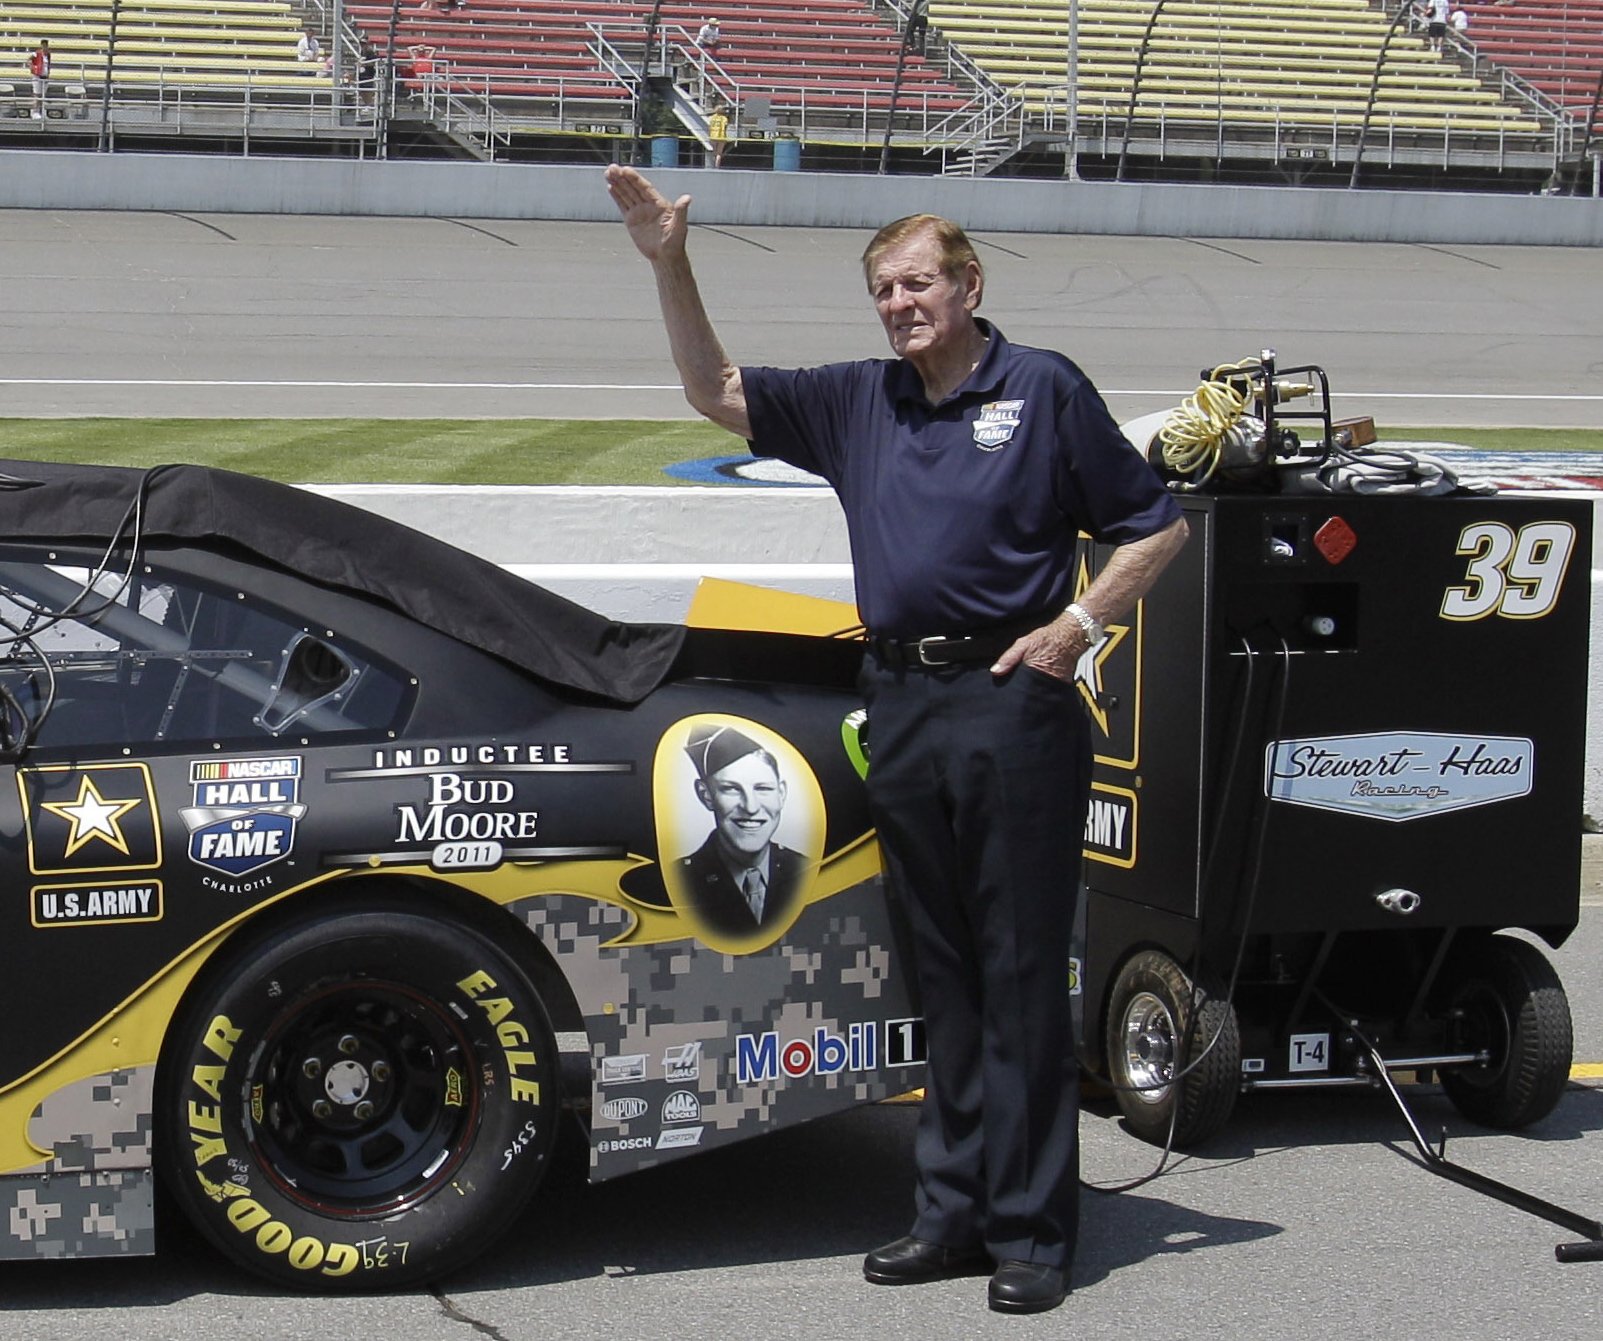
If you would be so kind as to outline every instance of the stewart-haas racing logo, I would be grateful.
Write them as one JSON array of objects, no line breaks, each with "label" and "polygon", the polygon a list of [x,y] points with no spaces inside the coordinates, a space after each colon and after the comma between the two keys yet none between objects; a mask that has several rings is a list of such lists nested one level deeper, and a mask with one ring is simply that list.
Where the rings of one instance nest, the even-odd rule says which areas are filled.
[{"label": "stewart-haas racing logo", "polygon": [[292,850],[296,824],[307,810],[299,801],[301,760],[297,757],[192,761],[189,776],[194,788],[194,804],[180,812],[190,833],[189,856],[194,862],[236,880],[287,856]]}]

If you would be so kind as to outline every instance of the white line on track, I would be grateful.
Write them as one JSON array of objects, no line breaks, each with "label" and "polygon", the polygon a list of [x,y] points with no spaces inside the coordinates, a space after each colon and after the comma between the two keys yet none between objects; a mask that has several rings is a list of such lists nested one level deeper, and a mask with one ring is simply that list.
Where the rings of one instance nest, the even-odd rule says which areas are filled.
[{"label": "white line on track", "polygon": [[[159,387],[389,389],[448,390],[620,391],[679,392],[679,384],[383,381],[268,379],[0,378],[0,386],[127,387]],[[1569,394],[1536,393],[1374,392],[1343,390],[1346,399],[1387,400],[1603,402],[1603,393]],[[1152,388],[1102,390],[1103,397],[1184,397],[1189,391]]]}]

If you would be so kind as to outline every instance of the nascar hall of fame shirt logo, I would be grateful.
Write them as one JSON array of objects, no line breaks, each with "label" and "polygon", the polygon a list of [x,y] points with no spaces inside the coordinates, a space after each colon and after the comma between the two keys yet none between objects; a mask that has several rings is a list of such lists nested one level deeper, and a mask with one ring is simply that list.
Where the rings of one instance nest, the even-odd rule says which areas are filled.
[{"label": "nascar hall of fame shirt logo", "polygon": [[1020,424],[1024,401],[1020,399],[991,402],[981,406],[973,428],[973,440],[983,451],[994,451],[1009,443]]},{"label": "nascar hall of fame shirt logo", "polygon": [[194,803],[180,812],[190,833],[189,856],[196,863],[236,881],[290,855],[297,822],[307,810],[299,801],[301,762],[299,757],[193,761],[189,769]]}]

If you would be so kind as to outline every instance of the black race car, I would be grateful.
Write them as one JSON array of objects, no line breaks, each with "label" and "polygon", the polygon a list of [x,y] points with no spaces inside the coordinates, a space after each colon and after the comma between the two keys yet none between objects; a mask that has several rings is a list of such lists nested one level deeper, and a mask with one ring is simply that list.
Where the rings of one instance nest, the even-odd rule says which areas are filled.
[{"label": "black race car", "polygon": [[154,1249],[154,1178],[223,1252],[272,1279],[322,1289],[391,1288],[451,1269],[491,1242],[536,1192],[561,1115],[574,1113],[590,1142],[592,1177],[602,1180],[917,1086],[922,1042],[865,806],[852,641],[611,622],[419,533],[292,487],[188,465],[135,471],[0,461],[0,857],[10,872],[0,1058],[0,1185],[10,1258],[139,1253]]}]

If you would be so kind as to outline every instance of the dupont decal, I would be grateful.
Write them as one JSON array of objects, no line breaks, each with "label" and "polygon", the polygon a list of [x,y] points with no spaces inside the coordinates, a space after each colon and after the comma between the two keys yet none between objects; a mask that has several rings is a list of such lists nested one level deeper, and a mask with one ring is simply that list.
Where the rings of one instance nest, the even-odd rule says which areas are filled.
[{"label": "dupont decal", "polygon": [[87,766],[62,765],[18,770],[17,780],[26,820],[30,871],[37,875],[80,875],[93,872],[122,872],[152,870],[162,863],[161,832],[150,775],[146,764],[130,762]]},{"label": "dupont decal", "polygon": [[925,1060],[923,1023],[920,1019],[879,1022],[874,1021],[851,1023],[843,1035],[818,1026],[808,1035],[781,1041],[778,1031],[739,1035],[736,1040],[736,1081],[743,1085],[783,1078],[796,1079],[875,1070],[882,1066],[910,1065]]},{"label": "dupont decal", "polygon": [[1532,784],[1534,745],[1528,738],[1430,733],[1394,732],[1286,740],[1271,743],[1266,751],[1265,792],[1272,799],[1292,804],[1397,822],[1497,803],[1529,794]]},{"label": "dupont decal", "polygon": [[119,884],[35,886],[31,892],[31,924],[37,928],[152,922],[161,920],[163,913],[162,886],[159,880]]},{"label": "dupont decal", "polygon": [[194,863],[237,881],[291,854],[298,821],[307,813],[300,801],[301,759],[297,757],[193,761],[189,769],[194,803],[180,812],[189,834],[189,857]]},{"label": "dupont decal", "polygon": [[647,1101],[638,1097],[627,1097],[609,1100],[602,1104],[600,1112],[604,1119],[616,1122],[626,1122],[643,1116],[649,1108]]}]

